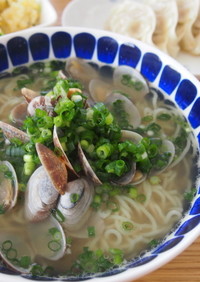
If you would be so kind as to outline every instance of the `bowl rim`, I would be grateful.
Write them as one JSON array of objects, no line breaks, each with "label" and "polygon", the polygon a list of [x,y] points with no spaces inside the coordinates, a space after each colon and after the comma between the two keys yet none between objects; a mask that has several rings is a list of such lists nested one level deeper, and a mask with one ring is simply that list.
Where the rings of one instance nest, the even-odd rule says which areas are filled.
[{"label": "bowl rim", "polygon": [[[130,44],[138,46],[142,49],[142,53],[150,52],[158,55],[161,59],[164,65],[170,65],[173,69],[178,71],[184,79],[184,76],[191,81],[200,89],[200,83],[196,77],[191,73],[183,66],[173,58],[154,47],[135,39],[115,33],[92,28],[76,27],[64,27],[60,26],[46,27],[41,27],[36,26],[36,27],[13,33],[5,35],[0,38],[0,43],[5,44],[12,38],[18,36],[28,38],[31,34],[36,33],[46,33],[47,35],[51,35],[55,32],[61,31],[68,32],[73,36],[80,33],[89,33],[98,38],[107,36],[115,39],[120,44]],[[128,269],[121,273],[112,275],[112,276],[94,278],[90,281],[99,282],[114,282],[127,281],[132,281],[142,277],[153,271],[161,267],[167,263],[172,260],[186,249],[190,245],[200,236],[200,224],[199,224],[190,231],[178,245],[167,251],[163,253],[159,253],[159,259],[158,257],[144,265],[135,267],[134,269]],[[22,281],[22,276],[13,276],[6,274],[0,273],[0,278],[2,277],[4,281],[11,282],[18,281]],[[194,202],[197,197],[197,194],[193,201]],[[198,92],[198,97],[200,97],[199,90]],[[198,187],[200,183],[200,179],[198,183]],[[59,279],[55,281],[63,281]],[[35,281],[34,279],[29,281]],[[139,67],[137,65],[136,69]]]}]

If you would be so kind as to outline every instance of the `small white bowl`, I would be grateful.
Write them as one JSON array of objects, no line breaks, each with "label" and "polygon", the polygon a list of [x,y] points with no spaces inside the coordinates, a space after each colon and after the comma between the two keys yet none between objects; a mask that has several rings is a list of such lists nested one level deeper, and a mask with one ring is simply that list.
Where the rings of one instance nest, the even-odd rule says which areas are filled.
[{"label": "small white bowl", "polygon": [[39,2],[41,5],[41,13],[40,24],[35,27],[44,27],[53,25],[57,20],[57,13],[55,9],[49,0],[39,0]]}]

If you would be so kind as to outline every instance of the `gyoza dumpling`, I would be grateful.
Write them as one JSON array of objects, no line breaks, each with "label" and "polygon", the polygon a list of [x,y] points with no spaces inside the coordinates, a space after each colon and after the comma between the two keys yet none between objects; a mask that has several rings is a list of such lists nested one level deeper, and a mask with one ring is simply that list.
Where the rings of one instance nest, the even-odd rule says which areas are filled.
[{"label": "gyoza dumpling", "polygon": [[178,9],[179,17],[179,19],[176,31],[177,31],[177,35],[180,41],[180,45],[182,49],[188,51],[192,53],[194,49],[197,44],[193,31],[193,26],[198,16],[200,3],[199,0],[189,0],[191,1],[185,0],[176,0]]},{"label": "gyoza dumpling", "polygon": [[196,55],[200,55],[200,4],[199,7],[198,15],[192,27],[192,32],[195,38],[195,45],[193,49],[191,50],[190,51],[191,54]]},{"label": "gyoza dumpling", "polygon": [[135,38],[149,44],[153,44],[152,41],[152,36],[155,29],[156,23],[156,18],[154,13],[152,9],[147,5],[133,1],[128,0],[121,3],[115,6],[114,6],[108,19],[105,25],[105,29]]},{"label": "gyoza dumpling", "polygon": [[180,49],[178,44],[178,40],[176,32],[176,28],[178,21],[178,11],[177,6],[175,0],[159,0],[161,1],[153,0],[136,0],[148,4],[154,10],[156,17],[156,28],[153,34],[153,41],[156,46],[160,49],[174,57],[176,57]]}]

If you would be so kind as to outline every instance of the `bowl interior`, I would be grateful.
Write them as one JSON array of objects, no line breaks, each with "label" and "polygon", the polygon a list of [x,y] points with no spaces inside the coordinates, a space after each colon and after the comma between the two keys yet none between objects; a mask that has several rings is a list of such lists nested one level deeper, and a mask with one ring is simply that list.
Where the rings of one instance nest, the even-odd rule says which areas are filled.
[{"label": "bowl interior", "polygon": [[[1,76],[13,68],[39,61],[45,61],[51,59],[65,60],[70,57],[78,57],[90,61],[96,62],[102,65],[116,66],[121,65],[126,65],[139,70],[144,77],[155,87],[161,90],[168,98],[176,104],[190,124],[194,134],[197,143],[198,151],[200,146],[200,117],[199,113],[200,105],[199,83],[190,73],[174,60],[156,49],[148,46],[138,41],[107,32],[89,29],[73,28],[56,28],[51,28],[21,32],[14,35],[10,35],[0,38],[0,68]],[[104,281],[125,281],[129,279],[136,279],[161,266],[166,263],[180,253],[200,235],[200,203],[199,174],[196,183],[197,192],[188,211],[184,216],[175,229],[159,245],[149,252],[127,263],[127,265],[107,273],[96,275]],[[0,272],[9,273],[11,272],[2,267]],[[10,280],[6,280],[8,276],[5,275],[5,281],[16,281],[15,277]],[[92,277],[84,277],[79,280],[86,280]],[[199,157],[197,163],[199,170]],[[66,278],[62,280],[71,281]],[[44,13],[43,20],[46,20]]]}]

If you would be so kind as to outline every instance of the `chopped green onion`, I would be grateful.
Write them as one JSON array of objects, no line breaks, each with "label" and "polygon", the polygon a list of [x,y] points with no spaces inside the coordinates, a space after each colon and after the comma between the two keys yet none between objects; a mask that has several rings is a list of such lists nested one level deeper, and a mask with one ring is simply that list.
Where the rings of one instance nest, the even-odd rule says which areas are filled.
[{"label": "chopped green onion", "polygon": [[25,154],[23,157],[24,162],[34,162],[34,158],[33,155],[29,154]]},{"label": "chopped green onion", "polygon": [[3,251],[7,251],[11,249],[13,245],[11,240],[7,240],[3,242],[2,245],[2,249]]},{"label": "chopped green onion", "polygon": [[153,120],[153,116],[151,115],[146,115],[148,116],[144,116],[142,119],[142,122],[152,122]]},{"label": "chopped green onion", "polygon": [[23,183],[19,183],[18,188],[20,192],[25,192],[26,190],[26,185]]},{"label": "chopped green onion", "polygon": [[140,203],[144,203],[146,200],[146,196],[144,194],[140,194],[136,197],[136,201]]},{"label": "chopped green onion", "polygon": [[184,193],[184,199],[189,202],[191,202],[193,199],[197,191],[196,188],[192,188],[191,191]]},{"label": "chopped green onion", "polygon": [[24,174],[28,176],[32,174],[35,169],[35,163],[33,162],[25,162],[24,165]]},{"label": "chopped green onion", "polygon": [[56,209],[52,209],[52,214],[54,217],[55,218],[60,222],[61,222],[61,223],[65,221],[65,217],[64,216],[61,212],[60,210],[55,208]]},{"label": "chopped green onion", "polygon": [[72,243],[72,237],[67,236],[69,237],[66,238],[66,244],[67,244],[71,245]]},{"label": "chopped green onion", "polygon": [[80,195],[76,193],[72,193],[70,196],[70,199],[71,203],[75,203],[80,199]]},{"label": "chopped green onion", "polygon": [[62,116],[58,116],[54,117],[54,120],[53,120],[56,127],[60,127],[64,124]]},{"label": "chopped green onion", "polygon": [[158,120],[167,121],[171,119],[171,115],[166,113],[163,113],[157,116],[157,118]]},{"label": "chopped green onion", "polygon": [[48,247],[51,251],[56,252],[60,250],[61,248],[61,243],[57,240],[52,240],[48,243]]},{"label": "chopped green onion", "polygon": [[124,221],[126,222],[122,222],[122,226],[123,230],[128,231],[130,231],[134,229],[134,227],[133,223],[132,223],[128,221]]},{"label": "chopped green onion", "polygon": [[89,142],[86,140],[81,140],[80,143],[82,148],[85,150],[89,147]]},{"label": "chopped green onion", "polygon": [[110,113],[106,116],[105,120],[105,124],[108,125],[112,124],[114,119],[112,114]]},{"label": "chopped green onion", "polygon": [[120,176],[126,171],[127,168],[125,162],[122,160],[118,160],[111,162],[107,165],[106,165],[105,169],[107,173],[117,174],[115,175]]},{"label": "chopped green onion", "polygon": [[31,263],[31,257],[27,256],[22,256],[19,261],[20,268],[21,267],[26,269],[30,267]]},{"label": "chopped green onion", "polygon": [[117,248],[110,248],[109,251],[112,255],[123,255],[123,251]]},{"label": "chopped green onion", "polygon": [[42,276],[43,274],[43,270],[42,266],[41,266],[37,264],[36,264],[34,265],[33,265],[32,269],[30,270],[32,271],[30,271],[33,276]]},{"label": "chopped green onion", "polygon": [[87,229],[88,233],[88,237],[95,237],[95,227],[93,226],[89,226]]},{"label": "chopped green onion", "polygon": [[13,177],[12,171],[8,170],[5,172],[4,173],[5,178],[12,179]]},{"label": "chopped green onion", "polygon": [[114,255],[112,260],[114,264],[114,265],[118,265],[122,264],[123,260],[123,257],[122,256],[117,254],[118,255]]},{"label": "chopped green onion", "polygon": [[158,240],[154,239],[149,242],[149,247],[152,248],[157,246],[158,244]]},{"label": "chopped green onion", "polygon": [[6,210],[5,206],[2,204],[0,206],[0,215],[5,214]]},{"label": "chopped green onion", "polygon": [[58,228],[54,227],[49,229],[49,233],[53,236],[54,239],[58,241],[62,239],[62,235]]},{"label": "chopped green onion", "polygon": [[97,156],[101,159],[105,159],[109,157],[113,152],[113,148],[114,149],[112,145],[110,144],[104,144],[100,146],[96,149]]},{"label": "chopped green onion", "polygon": [[2,164],[0,166],[0,170],[1,172],[5,172],[9,169],[8,168],[6,165]]},{"label": "chopped green onion", "polygon": [[161,181],[161,179],[157,176],[151,176],[149,180],[149,181],[152,185],[156,185],[160,183]]},{"label": "chopped green onion", "polygon": [[119,211],[119,206],[116,202],[112,201],[108,201],[107,204],[107,208],[113,212],[115,212]]},{"label": "chopped green onion", "polygon": [[130,198],[135,199],[136,199],[136,198],[138,195],[138,191],[136,187],[131,187],[130,189],[129,187],[129,192],[128,193],[130,197]]}]

